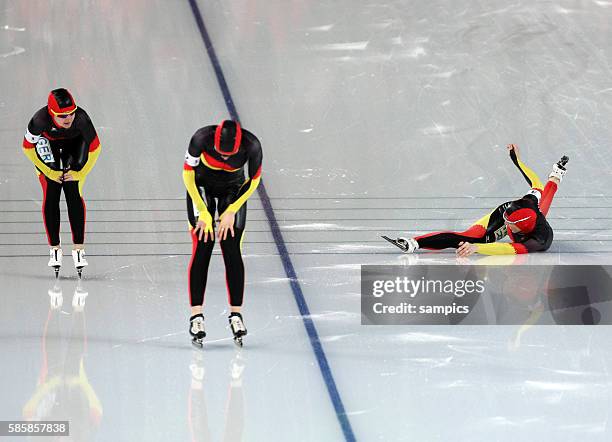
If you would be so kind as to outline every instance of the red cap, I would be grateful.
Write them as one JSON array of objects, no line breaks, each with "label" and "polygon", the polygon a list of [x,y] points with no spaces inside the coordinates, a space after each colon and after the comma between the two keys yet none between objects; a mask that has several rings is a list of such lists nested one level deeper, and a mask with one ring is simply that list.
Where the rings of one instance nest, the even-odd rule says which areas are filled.
[{"label": "red cap", "polygon": [[214,144],[215,151],[224,156],[230,156],[237,153],[241,144],[242,132],[240,124],[236,121],[228,120],[224,120],[217,127],[215,131]]},{"label": "red cap", "polygon": [[56,89],[50,92],[48,99],[47,107],[50,114],[55,116],[60,115],[65,115],[70,114],[76,111],[77,107],[75,102],[72,96],[68,90],[61,88],[60,89]]},{"label": "red cap", "polygon": [[504,218],[507,223],[513,224],[519,228],[523,233],[528,233],[534,230],[536,223],[537,218],[537,214],[534,209],[528,208],[522,208],[517,210],[516,210],[509,214],[508,215],[507,210],[504,214]]}]

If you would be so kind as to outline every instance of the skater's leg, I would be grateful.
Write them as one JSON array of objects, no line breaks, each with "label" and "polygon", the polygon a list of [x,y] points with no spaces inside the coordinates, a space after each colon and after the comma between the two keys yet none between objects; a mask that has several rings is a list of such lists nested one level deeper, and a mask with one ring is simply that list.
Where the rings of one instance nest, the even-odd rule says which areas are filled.
[{"label": "skater's leg", "polygon": [[75,181],[66,181],[63,185],[64,193],[68,210],[69,219],[71,227],[73,243],[74,244],[72,254],[75,267],[80,277],[82,268],[88,265],[85,255],[84,248],[85,225],[86,219],[86,210],[85,203],[80,192],[79,182]]},{"label": "skater's leg", "polygon": [[214,240],[208,239],[207,242],[199,241],[192,228],[190,232],[192,240],[192,256],[190,262],[188,271],[189,277],[189,286],[190,304],[192,307],[192,314],[200,313],[204,302],[204,295],[207,282],[208,270],[212,253],[214,246]]},{"label": "skater's leg", "polygon": [[549,180],[546,185],[542,194],[542,197],[540,201],[540,211],[546,216],[550,208],[551,203],[558,188],[557,183],[551,180]]},{"label": "skater's leg", "polygon": [[72,233],[73,244],[75,249],[82,249],[83,247],[85,234],[86,212],[86,207],[79,188],[79,182],[75,181],[68,182],[65,182],[63,186]]},{"label": "skater's leg", "polygon": [[[220,240],[220,244],[224,260],[226,275],[226,282],[228,293],[228,300],[231,311],[239,313],[243,304],[245,273],[241,250],[246,220],[247,206],[246,202],[235,215],[234,228],[234,235],[232,236],[230,231],[225,240]],[[223,213],[223,209],[228,205],[226,201],[220,201],[219,212]]]},{"label": "skater's leg", "polygon": [[[220,245],[222,250],[226,272],[226,281],[228,293],[228,299],[230,306],[229,324],[236,344],[242,347],[242,337],[248,334],[241,314],[244,296],[244,289],[245,273],[241,248],[246,222],[247,206],[246,202],[235,215],[233,230],[234,230],[234,236],[229,232],[225,240],[220,240]],[[228,197],[220,200],[219,207],[219,212],[223,213],[225,208],[229,205],[232,199]]]},{"label": "skater's leg", "polygon": [[220,242],[222,252],[225,265],[226,277],[226,282],[228,294],[228,301],[232,312],[240,312],[243,303],[244,291],[245,274],[241,251],[241,246],[243,230],[235,228],[233,237]]},{"label": "skater's leg", "polygon": [[60,247],[60,213],[59,204],[62,186],[61,184],[49,179],[41,173],[39,173],[39,180],[41,184],[43,192],[43,198],[42,207],[43,219],[47,235],[49,245],[52,247]]},{"label": "skater's leg", "polygon": [[460,243],[464,242],[477,243],[484,243],[496,241],[500,234],[499,229],[503,228],[503,210],[508,203],[504,203],[488,214],[479,219],[466,230],[461,232],[455,232],[451,231],[445,232],[436,232],[415,237],[415,239],[418,243],[420,248],[432,249],[437,250],[447,248],[458,248]]},{"label": "skater's leg", "polygon": [[[192,316],[197,314],[201,314],[204,300],[204,295],[207,282],[208,270],[215,241],[214,238],[209,238],[206,242],[198,239],[198,236],[194,232],[197,223],[197,219],[193,204],[189,194],[187,194],[187,209],[190,226],[190,233],[192,241],[192,255],[188,269],[188,275],[189,293]],[[207,198],[203,195],[209,211],[214,215],[216,206],[214,198]]]},{"label": "skater's leg", "polygon": [[434,250],[438,250],[448,248],[458,248],[461,242],[483,243],[486,242],[485,237],[463,235],[459,232],[436,232],[415,238],[419,245],[419,248],[422,248]]},{"label": "skater's leg", "polygon": [[567,171],[566,166],[569,160],[568,156],[563,156],[557,163],[553,165],[553,169],[549,176],[549,180],[544,189],[540,203],[540,211],[546,216],[549,210],[554,196],[560,183]]}]

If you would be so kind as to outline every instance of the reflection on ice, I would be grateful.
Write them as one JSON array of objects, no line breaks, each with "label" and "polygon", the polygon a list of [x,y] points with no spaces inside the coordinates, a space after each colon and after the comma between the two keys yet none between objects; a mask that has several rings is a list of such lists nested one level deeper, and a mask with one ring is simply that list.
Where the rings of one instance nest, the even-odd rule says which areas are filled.
[{"label": "reflection on ice", "polygon": [[55,280],[53,286],[46,291],[49,297],[49,310],[44,327],[41,331],[42,341],[40,347],[42,364],[35,390],[24,406],[22,414],[24,419],[30,421],[68,421],[70,435],[74,440],[85,441],[94,440],[103,416],[102,404],[91,381],[88,377],[88,366],[86,362],[87,338],[85,307],[88,291],[84,289],[80,279],[73,290],[71,306],[64,306],[63,288],[67,285],[64,281]]},{"label": "reflection on ice", "polygon": [[584,384],[565,382],[555,382],[533,381],[524,381],[524,387],[529,389],[551,391],[569,391],[578,390],[587,387],[594,387],[593,384]]},{"label": "reflection on ice", "polygon": [[394,341],[405,342],[423,343],[426,342],[435,342],[439,343],[446,342],[451,342],[455,343],[460,342],[474,342],[474,340],[460,337],[452,335],[436,334],[423,332],[412,332],[408,333],[405,333],[394,335],[387,338]]},{"label": "reflection on ice", "polygon": [[[209,406],[216,412],[220,409],[224,410],[223,423],[223,441],[236,442],[244,440],[245,422],[245,394],[243,388],[243,376],[246,365],[246,359],[237,351],[229,363],[229,369],[224,379],[215,378],[210,379],[211,374],[207,372],[207,363],[203,350],[192,350],[192,357],[188,367],[190,386],[188,394],[188,403],[186,407],[188,411],[187,421],[192,442],[202,442],[211,440],[211,429],[219,426],[214,424],[217,418],[215,413],[209,414]],[[228,386],[224,407],[213,400],[211,406],[211,399],[209,395],[211,383],[215,384],[224,383]],[[212,423],[210,415],[214,416]]]}]

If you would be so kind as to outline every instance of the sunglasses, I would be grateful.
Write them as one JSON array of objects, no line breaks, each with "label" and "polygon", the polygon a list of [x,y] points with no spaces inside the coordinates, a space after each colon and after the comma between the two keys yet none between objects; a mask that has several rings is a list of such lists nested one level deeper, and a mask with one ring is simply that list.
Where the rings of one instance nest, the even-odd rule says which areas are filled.
[{"label": "sunglasses", "polygon": [[53,115],[57,118],[60,119],[64,119],[72,115],[76,112],[76,107],[75,109],[69,112],[63,113],[56,113],[52,111]]}]

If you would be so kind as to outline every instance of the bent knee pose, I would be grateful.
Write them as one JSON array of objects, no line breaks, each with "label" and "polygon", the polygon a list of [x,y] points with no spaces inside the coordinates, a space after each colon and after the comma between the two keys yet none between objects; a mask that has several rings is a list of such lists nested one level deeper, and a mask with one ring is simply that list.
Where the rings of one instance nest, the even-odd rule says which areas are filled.
[{"label": "bent knee pose", "polygon": [[84,254],[86,207],[81,194],[86,177],[95,164],[101,150],[100,143],[94,127],[85,110],[77,106],[70,92],[65,89],[55,89],[49,94],[47,105],[36,112],[29,123],[23,141],[23,152],[34,165],[43,191],[43,218],[50,248],[50,259],[48,265],[56,268],[56,276],[62,261],[62,254],[60,240],[60,213],[59,204],[61,192],[65,195],[74,246],[73,255],[75,266],[78,270],[87,265]]},{"label": "bent knee pose", "polygon": [[[545,219],[558,185],[565,173],[566,157],[554,165],[548,181],[544,187],[537,175],[519,159],[518,147],[512,144],[508,148],[512,160],[531,187],[530,191],[520,199],[503,203],[462,232],[435,232],[411,238],[400,238],[391,241],[405,252],[411,253],[420,248],[436,250],[455,247],[459,256],[468,256],[475,253],[491,255],[516,254],[544,251],[550,247],[553,239],[553,230]],[[511,239],[509,243],[497,242],[507,236]]]},{"label": "bent knee pose", "polygon": [[[210,261],[215,242],[218,237],[224,260],[230,313],[229,321],[237,343],[241,346],[242,338],[246,333],[241,314],[241,309],[243,302],[245,273],[241,250],[241,246],[246,222],[247,200],[258,186],[261,177],[262,149],[257,137],[233,121],[224,121],[220,124],[201,128],[192,137],[185,158],[183,178],[187,191],[187,208],[193,247],[188,273],[190,302],[191,306],[190,332],[196,344],[200,345],[205,335],[203,323],[203,306]],[[219,223],[215,234],[215,213],[219,214]],[[245,165],[248,170],[248,180],[244,175]]]}]

